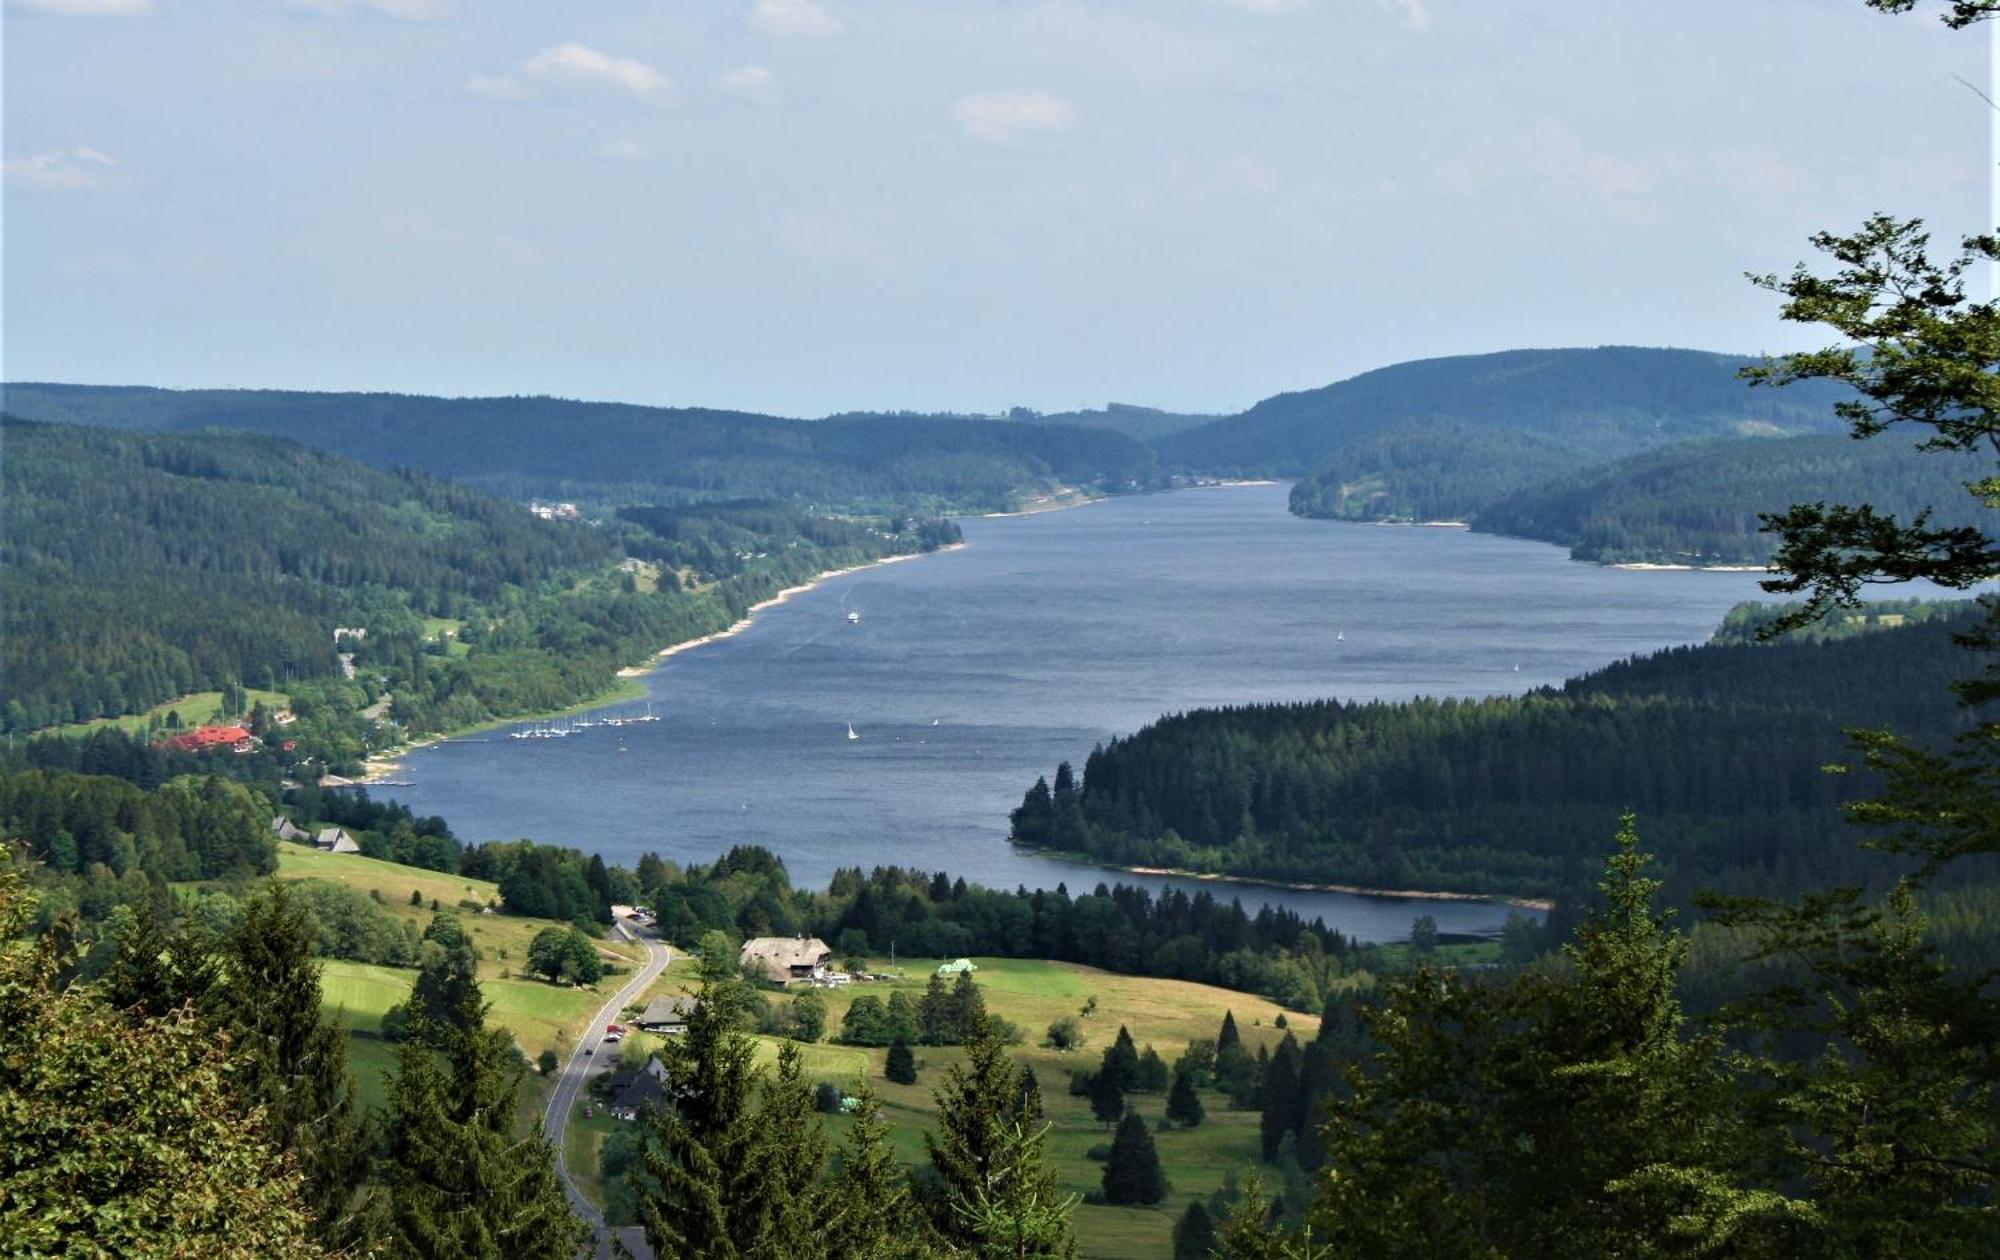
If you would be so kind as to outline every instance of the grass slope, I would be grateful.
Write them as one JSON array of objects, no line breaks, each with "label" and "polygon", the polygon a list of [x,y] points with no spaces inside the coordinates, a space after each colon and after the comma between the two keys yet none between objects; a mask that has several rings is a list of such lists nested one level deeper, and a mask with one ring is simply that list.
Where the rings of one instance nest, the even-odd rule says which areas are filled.
[{"label": "grass slope", "polygon": [[[1274,1026],[1283,1009],[1263,998],[1199,983],[1118,975],[1075,964],[1035,960],[978,958],[976,975],[991,1011],[1019,1025],[1027,1041],[1011,1051],[1018,1062],[1033,1068],[1043,1093],[1050,1130],[1045,1143],[1062,1191],[1080,1195],[1100,1188],[1103,1164],[1087,1156],[1089,1148],[1110,1143],[1109,1129],[1093,1120],[1087,1099],[1068,1095],[1069,1073],[1096,1069],[1102,1052],[1124,1024],[1142,1051],[1149,1043],[1171,1064],[1190,1040],[1214,1038],[1226,1011],[1233,1011],[1247,1047],[1275,1047],[1287,1030]],[[1191,1197],[1215,1190],[1232,1170],[1240,1172],[1258,1164],[1258,1112],[1231,1111],[1224,1095],[1204,1093],[1207,1121],[1196,1129],[1155,1132],[1157,1147],[1172,1187],[1166,1200],[1151,1208],[1081,1204],[1074,1215],[1082,1256],[1112,1260],[1169,1255],[1173,1222]],[[899,1158],[914,1165],[926,1159],[922,1135],[935,1124],[934,1088],[964,1052],[956,1048],[918,1047],[919,1082],[902,1086],[884,1079],[887,1050],[822,1044],[804,1047],[808,1076],[849,1088],[862,1073],[881,1097]],[[920,997],[938,960],[904,960],[901,980],[826,992],[831,1034],[857,996],[883,997],[899,989]],[[1098,999],[1097,1015],[1085,1023],[1089,1040],[1081,1050],[1064,1054],[1039,1044],[1050,1022],[1076,1012],[1091,995]],[[1165,1094],[1133,1095],[1130,1103],[1154,1125],[1164,1116]],[[571,1153],[579,1168],[592,1168],[601,1136],[572,1138]],[[1289,1030],[1303,1041],[1317,1033],[1317,1018],[1288,1013]],[[670,971],[662,991],[680,991],[692,984],[692,970]],[[776,1038],[759,1038],[759,1061],[771,1063],[780,1043]],[[830,1136],[838,1140],[847,1122],[837,1117],[829,1122]],[[790,1001],[787,995],[769,993],[772,1002]]]},{"label": "grass slope", "polygon": [[[610,990],[602,985],[596,990],[562,988],[518,975],[534,935],[554,925],[553,921],[503,914],[486,915],[460,905],[461,899],[490,905],[500,899],[494,883],[352,855],[333,855],[291,844],[280,844],[278,879],[322,879],[367,894],[379,892],[384,908],[423,927],[431,920],[431,904],[458,910],[481,956],[479,976],[495,1024],[508,1028],[531,1062],[545,1048],[565,1055]],[[352,1034],[351,1062],[363,1102],[382,1102],[381,1075],[393,1062],[393,1049],[377,1037],[382,1013],[408,997],[416,976],[415,970],[324,959],[322,981],[326,1006],[341,1011],[340,1020]],[[635,948],[607,938],[599,947],[620,957],[627,971],[644,961]],[[411,891],[421,894],[421,904],[410,905]]]}]

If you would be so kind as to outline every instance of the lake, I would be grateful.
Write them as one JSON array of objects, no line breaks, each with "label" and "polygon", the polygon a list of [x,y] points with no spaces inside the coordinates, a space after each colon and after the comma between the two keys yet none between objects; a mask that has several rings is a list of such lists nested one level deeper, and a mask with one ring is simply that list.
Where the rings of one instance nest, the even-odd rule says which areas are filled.
[{"label": "lake", "polygon": [[[441,814],[465,841],[526,837],[592,850],[628,867],[647,849],[682,863],[709,861],[733,843],[762,843],[783,857],[797,885],[821,888],[836,867],[892,864],[937,870],[999,888],[1175,883],[1023,854],[1005,842],[1008,814],[1035,777],[1163,714],[1195,707],[1278,700],[1492,695],[1546,685],[1637,652],[1705,639],[1734,602],[1761,597],[1755,573],[1629,572],[1570,562],[1558,547],[1449,529],[1336,524],[1290,516],[1285,486],[1236,486],[1113,499],[1053,513],[963,520],[966,548],[841,576],[760,613],[743,632],[672,657],[646,679],[657,721],[534,741],[491,736],[439,744],[408,755],[391,793],[420,814]],[[1365,941],[1402,938],[1417,913],[1431,913],[1445,932],[1493,933],[1506,907],[1205,884],[1218,893],[1289,906]]]}]

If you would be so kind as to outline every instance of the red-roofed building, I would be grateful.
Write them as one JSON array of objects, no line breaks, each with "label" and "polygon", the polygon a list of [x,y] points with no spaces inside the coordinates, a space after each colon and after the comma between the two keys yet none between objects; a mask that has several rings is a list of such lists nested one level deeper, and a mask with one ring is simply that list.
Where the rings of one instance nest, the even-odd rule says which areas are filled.
[{"label": "red-roofed building", "polygon": [[167,747],[175,751],[196,752],[225,748],[237,751],[247,751],[252,745],[253,737],[245,727],[235,725],[202,726],[194,731],[172,737],[166,741]]}]

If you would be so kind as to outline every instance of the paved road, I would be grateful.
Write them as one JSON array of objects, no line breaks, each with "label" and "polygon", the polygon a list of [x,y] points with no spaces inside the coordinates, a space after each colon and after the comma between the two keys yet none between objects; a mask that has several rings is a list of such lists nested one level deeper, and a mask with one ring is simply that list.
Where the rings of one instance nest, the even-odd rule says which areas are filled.
[{"label": "paved road", "polygon": [[[645,965],[595,1013],[563,1068],[544,1112],[543,1128],[555,1151],[556,1166],[576,1212],[592,1225],[598,1238],[594,1254],[602,1260],[611,1258],[611,1236],[598,1209],[580,1192],[570,1178],[566,1164],[565,1141],[567,1125],[597,1054],[585,1054],[600,1049],[606,1024],[617,1021],[621,1009],[635,1001],[667,968],[671,950],[644,930],[635,930],[621,921],[617,930],[644,945],[649,956]],[[620,1230],[621,1239],[634,1256],[650,1256],[637,1230]]]}]

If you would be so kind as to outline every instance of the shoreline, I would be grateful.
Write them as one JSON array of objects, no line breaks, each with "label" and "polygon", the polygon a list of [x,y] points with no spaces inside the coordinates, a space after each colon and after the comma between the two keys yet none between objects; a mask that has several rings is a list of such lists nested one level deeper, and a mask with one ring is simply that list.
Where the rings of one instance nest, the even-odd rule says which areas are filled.
[{"label": "shoreline", "polygon": [[579,714],[622,701],[641,698],[647,692],[635,681],[652,673],[668,658],[738,634],[750,626],[758,612],[812,590],[827,580],[898,562],[914,560],[959,550],[969,545],[964,540],[928,551],[899,554],[822,573],[805,583],[783,589],[750,607],[744,616],[725,629],[658,649],[644,664],[622,667],[613,673],[614,682],[600,694],[559,709],[495,719],[441,733],[430,733],[364,758],[362,772],[352,783],[365,787],[380,783],[402,768],[402,758],[422,749],[469,735],[524,723]]},{"label": "shoreline", "polygon": [[1381,889],[1342,883],[1314,883],[1220,873],[1206,873],[1171,867],[1130,865],[1104,862],[1081,855],[1055,850],[1016,847],[1021,851],[1078,865],[1133,874],[1280,889],[1289,891],[1335,893],[1381,899],[1500,904],[1549,914],[1555,907],[1554,899],[1450,891]]},{"label": "shoreline", "polygon": [[1644,572],[1649,571],[1745,572],[1760,573],[1771,572],[1771,566],[1740,564],[1703,565],[1680,563],[1648,562],[1620,562],[1602,566],[1619,570]]}]

